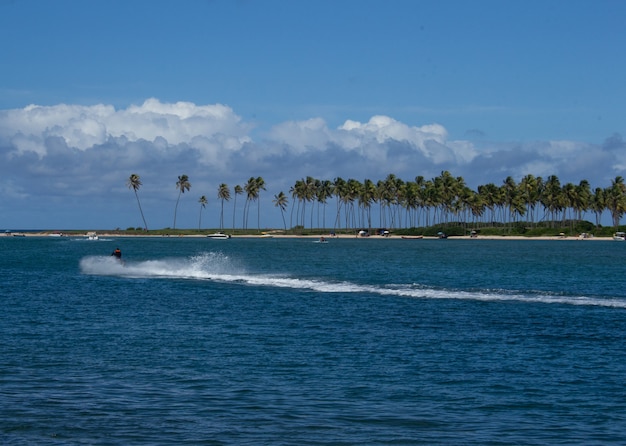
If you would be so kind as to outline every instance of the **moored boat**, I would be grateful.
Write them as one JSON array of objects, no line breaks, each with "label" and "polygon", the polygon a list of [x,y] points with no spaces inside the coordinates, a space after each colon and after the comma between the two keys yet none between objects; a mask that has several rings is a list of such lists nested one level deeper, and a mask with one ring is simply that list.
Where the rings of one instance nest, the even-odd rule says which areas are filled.
[{"label": "moored boat", "polygon": [[231,237],[231,235],[229,234],[225,234],[221,232],[217,232],[219,233],[208,234],[207,237],[207,238],[216,239],[230,239]]},{"label": "moored boat", "polygon": [[401,236],[402,239],[410,240],[414,240],[423,239],[423,236],[419,235],[420,236]]},{"label": "moored boat", "polygon": [[615,232],[613,236],[613,240],[618,241],[626,241],[626,232]]}]

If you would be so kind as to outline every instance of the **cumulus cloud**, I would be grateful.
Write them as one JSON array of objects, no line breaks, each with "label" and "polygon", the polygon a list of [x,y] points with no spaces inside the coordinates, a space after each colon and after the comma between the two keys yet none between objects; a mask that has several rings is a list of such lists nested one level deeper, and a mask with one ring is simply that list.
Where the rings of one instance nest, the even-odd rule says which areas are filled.
[{"label": "cumulus cloud", "polygon": [[[80,207],[98,212],[105,205],[114,207],[130,196],[124,182],[132,172],[140,174],[144,184],[141,191],[147,213],[157,213],[165,200],[175,199],[176,191],[174,185],[177,175],[189,174],[193,193],[214,199],[219,183],[242,184],[250,177],[264,176],[268,190],[267,199],[281,190],[287,192],[296,180],[309,175],[321,179],[348,178],[380,180],[391,173],[408,181],[420,175],[430,179],[445,170],[465,178],[470,187],[491,182],[498,184],[509,175],[518,179],[527,174],[538,176],[559,175],[565,181],[589,180],[592,185],[606,186],[615,175],[625,175],[622,155],[626,145],[619,134],[611,135],[602,145],[573,141],[541,141],[520,143],[451,139],[446,128],[439,123],[408,124],[386,116],[375,115],[365,122],[348,119],[340,126],[331,129],[322,117],[279,123],[252,138],[253,127],[226,105],[199,105],[188,102],[163,103],[156,99],[148,99],[144,103],[120,109],[104,104],[90,106],[61,104],[52,106],[29,105],[24,109],[0,110],[0,209],[15,208],[23,200],[47,215],[57,209],[77,207],[73,199],[79,200]],[[132,200],[127,200],[126,212],[134,212]]]},{"label": "cumulus cloud", "polygon": [[47,152],[46,139],[52,137],[62,137],[68,147],[85,150],[104,143],[111,137],[123,137],[130,141],[145,140],[149,141],[164,140],[170,145],[187,143],[197,139],[200,150],[210,148],[212,140],[216,140],[221,148],[227,150],[235,150],[248,140],[247,134],[250,128],[242,123],[241,118],[235,114],[231,108],[219,104],[200,106],[187,102],[179,102],[172,104],[162,103],[156,99],[149,99],[140,105],[134,105],[122,110],[116,110],[113,106],[100,104],[91,106],[61,104],[53,106],[29,105],[23,109],[0,111],[0,141],[12,145],[18,153],[32,151],[43,157]]},{"label": "cumulus cloud", "polygon": [[319,118],[296,122],[288,122],[277,125],[269,133],[269,138],[278,141],[292,149],[295,153],[302,154],[308,151],[317,151],[333,146],[352,152],[368,160],[388,160],[388,151],[398,143],[403,144],[417,155],[424,157],[435,164],[450,162],[465,163],[470,161],[476,154],[471,144],[464,142],[453,142],[449,144],[446,128],[438,124],[431,124],[418,127],[408,125],[386,116],[374,116],[366,123],[348,120],[337,129],[329,129],[324,121]]}]

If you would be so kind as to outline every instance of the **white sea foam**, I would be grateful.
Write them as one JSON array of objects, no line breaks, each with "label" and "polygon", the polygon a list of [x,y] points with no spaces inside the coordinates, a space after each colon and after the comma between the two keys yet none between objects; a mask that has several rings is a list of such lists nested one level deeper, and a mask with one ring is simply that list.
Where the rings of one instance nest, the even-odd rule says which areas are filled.
[{"label": "white sea foam", "polygon": [[202,279],[214,279],[219,278],[234,267],[226,256],[216,253],[204,253],[187,258],[168,258],[156,260],[134,261],[126,261],[121,263],[111,256],[89,256],[81,259],[80,264],[81,271],[85,274],[96,275],[107,275],[140,278],[179,278]]},{"label": "white sea foam", "polygon": [[544,303],[621,308],[626,308],[626,301],[619,299],[613,299],[584,296],[569,296],[537,292],[524,293],[510,290],[465,290],[430,287],[418,284],[370,285],[344,281],[332,281],[293,277],[269,274],[251,274],[223,254],[210,252],[186,258],[171,258],[121,263],[109,256],[87,256],[80,261],[80,267],[83,274],[117,276],[135,278],[163,278],[209,280],[224,282],[234,282],[248,285],[307,290],[323,293],[356,293],[424,299],[449,299],[487,301],[517,301],[533,303]]}]

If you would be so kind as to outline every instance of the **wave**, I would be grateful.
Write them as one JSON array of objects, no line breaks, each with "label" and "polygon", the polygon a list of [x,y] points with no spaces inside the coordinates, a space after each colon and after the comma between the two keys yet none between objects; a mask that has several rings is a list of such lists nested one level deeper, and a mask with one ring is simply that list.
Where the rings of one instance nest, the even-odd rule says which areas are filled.
[{"label": "wave", "polygon": [[561,304],[584,306],[596,306],[626,309],[626,300],[588,296],[565,295],[543,292],[525,292],[509,290],[493,290],[485,289],[469,290],[433,287],[415,283],[409,284],[369,285],[351,282],[300,278],[274,274],[252,274],[232,259],[222,253],[210,252],[186,258],[171,258],[121,263],[111,256],[87,256],[80,260],[80,269],[83,274],[135,278],[162,278],[207,280],[238,283],[253,286],[285,288],[323,293],[359,293],[422,299],[450,299],[484,301],[516,301],[532,303]]},{"label": "wave", "polygon": [[[169,278],[192,279],[209,279],[218,280],[228,276],[228,272],[236,268],[233,263],[226,255],[218,253],[205,253],[187,258],[167,258],[156,260],[121,262],[111,256],[87,256],[80,260],[80,268],[82,273],[90,275],[116,276],[134,278]],[[239,267],[240,272],[245,273]]]}]

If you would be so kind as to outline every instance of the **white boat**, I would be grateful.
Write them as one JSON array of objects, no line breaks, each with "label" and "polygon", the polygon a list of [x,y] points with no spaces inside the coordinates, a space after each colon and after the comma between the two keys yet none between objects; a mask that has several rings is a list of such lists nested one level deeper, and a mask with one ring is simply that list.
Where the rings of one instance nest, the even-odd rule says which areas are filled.
[{"label": "white boat", "polygon": [[209,234],[208,233],[207,238],[216,239],[230,239],[231,237],[231,235],[222,233],[223,232],[219,232],[217,233]]},{"label": "white boat", "polygon": [[613,236],[613,240],[618,241],[626,241],[626,233],[624,232],[615,232]]},{"label": "white boat", "polygon": [[99,237],[96,232],[88,232],[86,235],[86,239],[88,240],[95,241],[99,240]]}]

